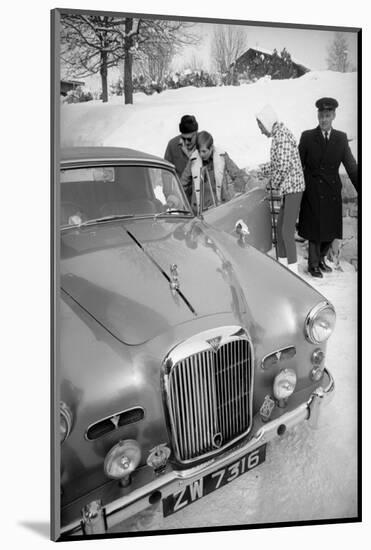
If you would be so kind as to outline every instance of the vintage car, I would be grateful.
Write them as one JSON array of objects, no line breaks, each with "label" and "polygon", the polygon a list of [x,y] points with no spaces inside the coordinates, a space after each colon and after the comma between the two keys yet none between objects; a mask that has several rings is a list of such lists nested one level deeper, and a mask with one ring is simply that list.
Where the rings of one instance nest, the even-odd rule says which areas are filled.
[{"label": "vintage car", "polygon": [[300,423],[317,424],[320,411],[333,394],[335,382],[326,367],[326,343],[335,326],[335,309],[321,294],[265,253],[272,247],[269,206],[262,188],[239,193],[228,202],[193,214],[173,166],[162,159],[133,150],[103,147],[62,150],[60,184],[60,304],[58,309],[60,405],[61,507],[60,538],[106,533],[111,527],[150,506],[162,507],[164,517],[173,514],[263,463],[271,441]]}]

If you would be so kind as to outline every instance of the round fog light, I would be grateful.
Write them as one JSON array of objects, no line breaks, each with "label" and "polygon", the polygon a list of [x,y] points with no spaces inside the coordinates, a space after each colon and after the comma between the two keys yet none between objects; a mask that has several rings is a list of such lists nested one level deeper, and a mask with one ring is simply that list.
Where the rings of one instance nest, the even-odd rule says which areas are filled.
[{"label": "round fog light", "polygon": [[114,479],[120,479],[127,476],[135,470],[140,463],[141,455],[141,450],[137,441],[128,439],[121,441],[113,447],[111,449],[106,456],[104,464],[104,471],[107,476]]},{"label": "round fog light", "polygon": [[292,369],[287,368],[282,370],[281,370],[279,374],[275,377],[273,385],[273,390],[274,396],[278,401],[284,400],[291,396],[294,391],[296,386],[297,380],[296,372]]}]

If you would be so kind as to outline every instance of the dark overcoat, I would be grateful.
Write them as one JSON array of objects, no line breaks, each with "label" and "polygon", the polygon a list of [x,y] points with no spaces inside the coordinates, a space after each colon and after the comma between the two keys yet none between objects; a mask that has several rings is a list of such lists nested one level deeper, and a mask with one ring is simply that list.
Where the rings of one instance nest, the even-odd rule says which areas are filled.
[{"label": "dark overcoat", "polygon": [[342,239],[342,198],[341,193],[342,185],[339,173],[339,168],[342,163],[355,188],[357,189],[357,164],[350,150],[346,133],[332,129],[327,146],[319,127],[306,131],[302,133],[299,145],[299,152],[305,177],[305,190],[303,194],[299,216],[299,222],[298,231],[300,236],[308,240],[316,242],[329,242],[337,238]]}]

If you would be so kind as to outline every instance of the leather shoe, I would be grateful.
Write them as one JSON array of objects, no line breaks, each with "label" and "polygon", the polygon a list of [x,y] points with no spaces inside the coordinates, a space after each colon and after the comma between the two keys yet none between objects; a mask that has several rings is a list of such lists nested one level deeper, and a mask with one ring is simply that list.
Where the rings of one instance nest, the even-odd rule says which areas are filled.
[{"label": "leather shoe", "polygon": [[329,273],[330,272],[332,272],[332,268],[326,264],[324,260],[321,260],[319,263],[319,267],[321,271]]},{"label": "leather shoe", "polygon": [[318,278],[323,278],[323,275],[319,267],[310,267],[312,268],[308,268],[308,271],[311,276]]}]

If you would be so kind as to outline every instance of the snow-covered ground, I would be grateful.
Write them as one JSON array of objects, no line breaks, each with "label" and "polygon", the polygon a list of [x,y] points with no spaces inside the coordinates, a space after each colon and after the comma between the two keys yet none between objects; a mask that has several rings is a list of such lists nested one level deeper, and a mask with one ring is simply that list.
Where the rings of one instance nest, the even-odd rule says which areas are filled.
[{"label": "snow-covered ground", "polygon": [[[265,463],[255,470],[174,515],[164,519],[160,508],[147,511],[118,526],[117,531],[172,529],[221,525],[248,524],[355,517],[357,513],[357,341],[357,275],[352,266],[346,262],[342,263],[343,271],[335,271],[318,281],[305,274],[305,261],[301,258],[300,273],[305,280],[314,286],[334,304],[337,312],[337,326],[328,346],[327,365],[335,378],[336,394],[323,415],[323,423],[318,431],[312,431],[306,426],[293,430],[269,445]],[[183,114],[195,114],[201,128],[212,132],[216,142],[225,148],[240,167],[253,167],[269,158],[269,141],[259,133],[254,114],[269,102],[298,138],[303,130],[317,126],[315,100],[322,96],[335,96],[340,104],[337,115],[335,127],[347,132],[355,157],[357,152],[357,73],[340,74],[326,71],[309,73],[300,79],[281,81],[262,80],[254,84],[237,87],[203,88],[186,88],[168,91],[151,96],[135,94],[134,105],[124,106],[122,98],[113,98],[107,105],[99,102],[61,106],[61,145],[106,145],[131,147],[162,156],[169,139],[178,133],[178,121]]]}]

